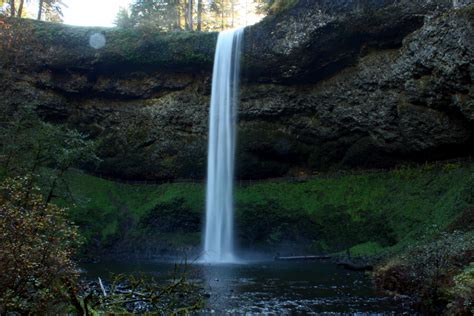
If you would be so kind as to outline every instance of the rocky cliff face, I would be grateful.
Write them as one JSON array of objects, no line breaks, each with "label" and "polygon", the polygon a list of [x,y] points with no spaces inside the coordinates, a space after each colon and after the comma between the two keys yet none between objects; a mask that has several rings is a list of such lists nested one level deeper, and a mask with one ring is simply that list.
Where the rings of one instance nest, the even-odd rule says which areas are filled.
[{"label": "rocky cliff face", "polygon": [[[459,10],[450,9],[451,1],[409,1],[301,0],[293,9],[246,29],[243,68],[242,100],[239,112],[238,176],[245,178],[271,177],[312,172],[333,166],[366,167],[383,167],[410,160],[432,160],[473,154],[474,108],[474,7],[468,4]],[[212,63],[216,34],[181,33],[173,34],[153,34],[137,30],[78,28],[27,21],[6,20],[1,24],[0,73],[2,81],[1,107],[8,110],[25,104],[35,104],[46,119],[83,130],[101,142],[100,155],[103,161],[98,171],[116,177],[138,179],[165,179],[203,177],[205,170],[208,116]],[[101,34],[106,40],[104,48],[93,49],[88,41],[92,34]]]}]

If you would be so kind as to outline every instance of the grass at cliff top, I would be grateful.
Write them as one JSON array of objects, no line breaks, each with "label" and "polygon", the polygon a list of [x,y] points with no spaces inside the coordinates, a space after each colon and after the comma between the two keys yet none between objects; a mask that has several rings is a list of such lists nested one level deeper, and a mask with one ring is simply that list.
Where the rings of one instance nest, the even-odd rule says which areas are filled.
[{"label": "grass at cliff top", "polygon": [[[282,243],[292,242],[306,245],[307,251],[339,251],[350,247],[357,254],[372,254],[418,240],[427,234],[445,228],[474,203],[474,164],[448,164],[440,166],[424,166],[400,168],[392,171],[369,171],[352,174],[326,175],[306,181],[292,182],[269,181],[237,188],[236,196],[237,228],[241,244],[275,248]],[[133,185],[114,182],[98,178],[78,172],[70,172],[67,179],[77,206],[71,209],[71,216],[79,226],[88,243],[94,243],[106,247],[121,239],[128,238],[127,245],[133,247],[133,240],[155,239],[170,247],[185,245],[198,245],[204,210],[204,198],[205,192],[203,184],[176,183],[159,185]]]}]

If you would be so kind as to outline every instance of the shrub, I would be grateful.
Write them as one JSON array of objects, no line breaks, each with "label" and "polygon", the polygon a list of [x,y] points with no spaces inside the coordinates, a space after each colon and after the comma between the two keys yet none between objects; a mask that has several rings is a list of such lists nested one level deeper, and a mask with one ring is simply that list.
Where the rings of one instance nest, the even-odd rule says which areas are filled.
[{"label": "shrub", "polygon": [[85,284],[85,291],[82,293],[80,301],[84,311],[92,315],[99,314],[146,314],[150,313],[160,315],[188,315],[203,308],[204,306],[203,288],[198,284],[188,280],[189,273],[187,264],[177,265],[176,266],[168,281],[158,280],[151,276],[143,274],[131,275],[112,275],[109,282],[103,282],[100,279],[98,284],[94,282]]},{"label": "shrub", "polygon": [[201,215],[192,211],[186,204],[185,198],[176,198],[166,203],[159,203],[142,218],[140,222],[140,228],[147,230],[151,230],[169,233],[174,232],[184,233],[191,232],[199,232],[201,227]]},{"label": "shrub", "polygon": [[[474,260],[474,236],[472,232],[468,233],[455,232],[450,234],[443,233],[436,240],[413,247],[378,267],[374,273],[374,281],[377,288],[386,291],[410,295],[416,294],[417,300],[417,306],[422,312],[439,314],[448,304],[450,300],[459,302],[459,298],[452,297],[458,292],[450,290],[455,281],[455,276]],[[461,278],[457,282],[461,284]]]},{"label": "shrub", "polygon": [[27,177],[18,177],[13,179],[6,179],[0,186],[0,272],[0,314],[15,313],[47,313],[62,305],[67,300],[68,290],[73,291],[76,275],[76,268],[71,258],[78,239],[77,229],[66,218],[65,209],[46,203],[38,189],[33,186],[31,178]]},{"label": "shrub", "polygon": [[467,267],[460,273],[454,277],[454,285],[449,292],[451,299],[450,303],[448,305],[448,313],[451,315],[474,315],[474,263],[472,263]]},{"label": "shrub", "polygon": [[273,247],[289,242],[295,244],[304,244],[309,240],[313,240],[315,232],[317,229],[314,223],[309,216],[295,209],[286,208],[277,201],[272,199],[266,199],[259,204],[241,203],[238,206],[238,225],[237,229],[241,241],[244,247],[259,245],[263,245]]}]

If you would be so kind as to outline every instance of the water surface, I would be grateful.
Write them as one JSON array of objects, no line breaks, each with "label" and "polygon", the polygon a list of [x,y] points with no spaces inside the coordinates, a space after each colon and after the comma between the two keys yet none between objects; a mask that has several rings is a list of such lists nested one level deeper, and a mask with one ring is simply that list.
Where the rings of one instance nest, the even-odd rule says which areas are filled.
[{"label": "water surface", "polygon": [[[236,265],[192,265],[190,272],[190,277],[204,284],[206,292],[210,294],[205,314],[261,315],[259,314],[280,315],[386,315],[414,314],[407,308],[405,302],[378,294],[373,290],[370,280],[364,273],[347,271],[331,263],[317,262],[276,262],[271,261]],[[139,271],[155,275],[156,277],[166,279],[174,268],[174,263],[142,262],[133,263],[111,263],[89,264],[84,266],[89,277],[106,276],[109,272],[118,273],[133,273]]]}]

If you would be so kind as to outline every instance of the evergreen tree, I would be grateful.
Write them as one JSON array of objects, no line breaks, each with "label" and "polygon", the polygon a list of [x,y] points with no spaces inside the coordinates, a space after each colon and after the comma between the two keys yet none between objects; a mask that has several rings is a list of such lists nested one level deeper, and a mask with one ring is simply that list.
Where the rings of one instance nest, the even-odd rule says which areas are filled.
[{"label": "evergreen tree", "polygon": [[153,0],[136,0],[130,7],[130,16],[123,11],[118,14],[116,24],[123,27],[130,26],[135,26],[151,28],[156,28],[160,30],[167,31],[173,30],[179,28],[177,15],[179,11],[178,9],[179,1]]},{"label": "evergreen tree", "polygon": [[118,13],[114,22],[116,26],[123,28],[131,28],[131,27],[135,26],[135,23],[131,17],[129,12],[128,10],[124,8],[120,8]]},{"label": "evergreen tree", "polygon": [[130,27],[143,27],[163,31],[183,30],[194,31],[219,31],[245,24],[247,14],[254,15],[256,8],[261,15],[286,9],[298,1],[296,0],[188,0],[135,0],[128,9],[121,9],[117,15],[115,22],[117,26],[125,28]]}]

